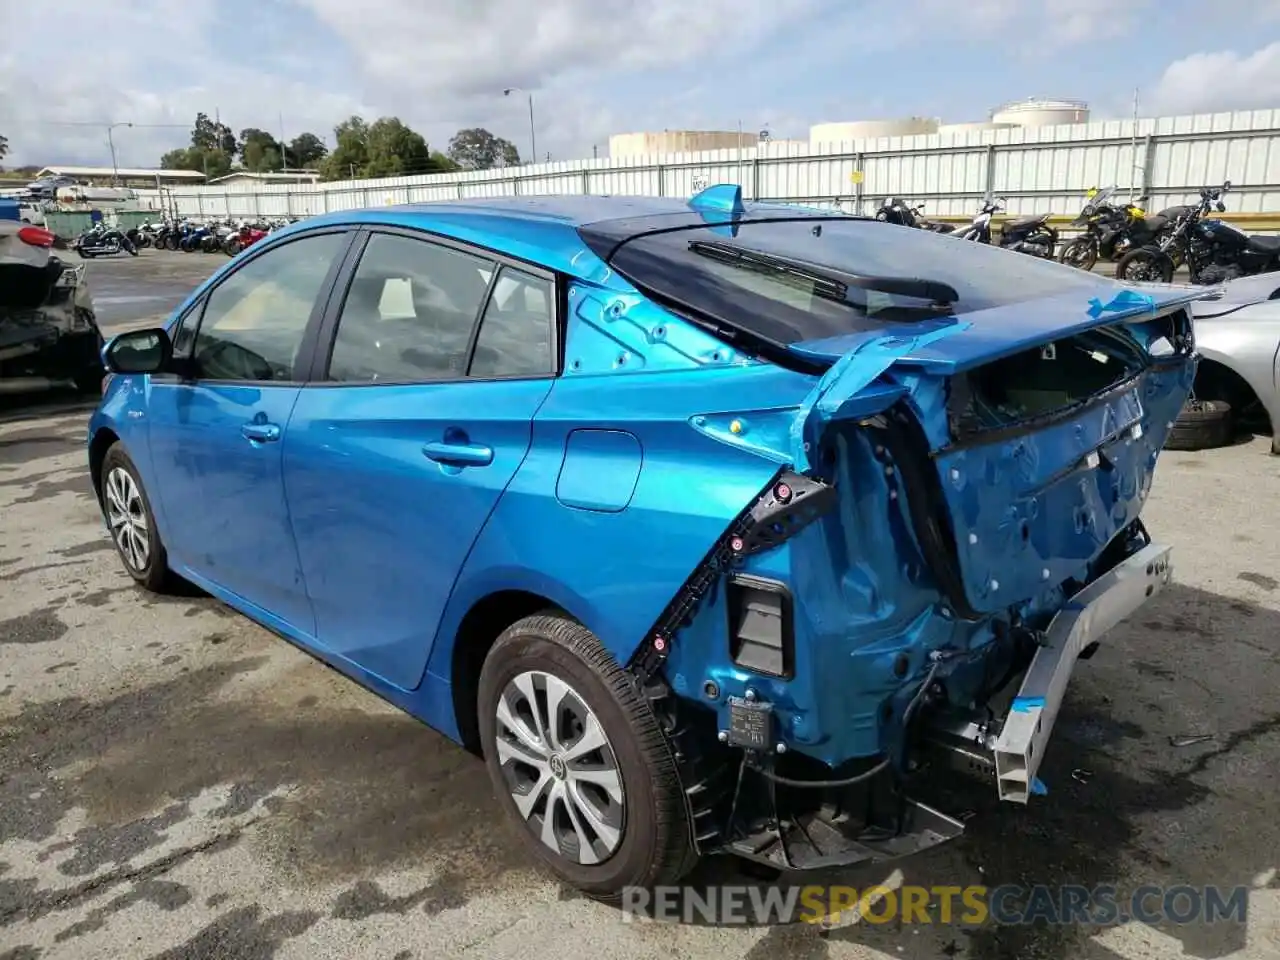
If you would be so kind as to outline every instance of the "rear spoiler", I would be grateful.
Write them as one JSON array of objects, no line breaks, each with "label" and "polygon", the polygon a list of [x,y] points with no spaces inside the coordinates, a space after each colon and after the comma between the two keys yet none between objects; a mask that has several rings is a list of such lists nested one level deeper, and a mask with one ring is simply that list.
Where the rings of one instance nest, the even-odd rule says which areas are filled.
[{"label": "rear spoiler", "polygon": [[[1112,324],[1141,318],[1148,319],[1168,314],[1189,303],[1216,295],[1215,287],[1136,285],[1124,287],[1107,301],[1074,293],[959,314],[953,319],[908,326],[897,340],[910,348],[896,351],[892,363],[921,368],[931,373],[950,375],[1015,354],[1051,341]],[[849,352],[863,349],[875,334],[860,333],[792,344],[787,350],[806,361],[836,364]]]}]

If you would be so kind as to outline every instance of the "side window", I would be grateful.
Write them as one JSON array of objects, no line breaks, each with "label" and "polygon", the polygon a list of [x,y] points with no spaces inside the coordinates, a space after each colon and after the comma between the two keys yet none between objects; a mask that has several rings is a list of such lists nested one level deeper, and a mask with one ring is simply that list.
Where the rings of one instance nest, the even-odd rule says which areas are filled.
[{"label": "side window", "polygon": [[552,374],[555,367],[552,336],[555,313],[554,286],[550,281],[509,267],[503,267],[483,316],[469,373],[473,378],[528,377]]},{"label": "side window", "polygon": [[307,323],[333,261],[348,240],[345,233],[330,233],[294,240],[252,259],[219,284],[205,299],[203,314],[192,348],[198,377],[208,380],[291,381],[294,376],[294,365],[305,335]]},{"label": "side window", "polygon": [[373,234],[364,252],[343,303],[329,365],[328,380],[347,383],[396,382],[454,379],[464,376],[472,331],[493,274],[492,261],[428,241],[391,234]]}]

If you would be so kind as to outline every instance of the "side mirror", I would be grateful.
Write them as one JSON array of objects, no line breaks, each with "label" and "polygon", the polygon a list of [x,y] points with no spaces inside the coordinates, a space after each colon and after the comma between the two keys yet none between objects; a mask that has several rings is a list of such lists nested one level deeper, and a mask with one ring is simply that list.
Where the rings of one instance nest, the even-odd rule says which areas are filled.
[{"label": "side mirror", "polygon": [[122,333],[111,339],[104,347],[102,357],[107,371],[114,374],[139,374],[160,372],[168,366],[172,358],[172,344],[166,331],[160,327]]},{"label": "side mirror", "polygon": [[1216,205],[1217,212],[1225,212],[1227,208],[1223,201],[1219,200]]},{"label": "side mirror", "polygon": [[1232,185],[1230,180],[1226,180],[1224,183],[1223,188],[1224,191],[1229,191]]}]

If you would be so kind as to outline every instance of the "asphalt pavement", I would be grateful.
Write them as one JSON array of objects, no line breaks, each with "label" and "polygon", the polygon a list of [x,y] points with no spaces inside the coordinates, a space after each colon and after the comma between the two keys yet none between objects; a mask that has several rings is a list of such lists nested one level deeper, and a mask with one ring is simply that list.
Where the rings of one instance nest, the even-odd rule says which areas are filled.
[{"label": "asphalt pavement", "polygon": [[[1280,828],[1273,781],[1280,766],[1280,465],[1261,439],[1213,452],[1164,454],[1146,516],[1152,533],[1175,546],[1175,584],[1114,633],[1076,675],[1041,774],[1050,791],[1026,808],[997,804],[993,788],[958,787],[951,810],[968,816],[965,836],[888,868],[843,870],[816,879],[862,887],[886,881],[929,886],[979,884],[1243,885],[1249,889],[1247,923],[1021,927],[848,923],[824,934],[811,925],[742,926],[632,921],[551,881],[523,855],[496,804],[481,762],[263,629],[201,595],[160,598],[138,591],[117,564],[89,487],[84,451],[85,406],[50,396],[0,412],[0,959],[179,960],[486,958],[604,958],[950,960],[1173,960],[1184,957],[1272,960],[1280,955]],[[202,255],[144,253],[139,258],[95,262],[93,283],[109,299],[108,331],[148,322],[221,260]],[[731,863],[702,867],[691,883],[747,882]]]},{"label": "asphalt pavement", "polygon": [[198,284],[227,262],[225,254],[179,253],[144,249],[135,257],[120,255],[108,258],[72,259],[86,264],[87,276],[100,326],[107,336],[129,328],[161,321],[180,305]]}]

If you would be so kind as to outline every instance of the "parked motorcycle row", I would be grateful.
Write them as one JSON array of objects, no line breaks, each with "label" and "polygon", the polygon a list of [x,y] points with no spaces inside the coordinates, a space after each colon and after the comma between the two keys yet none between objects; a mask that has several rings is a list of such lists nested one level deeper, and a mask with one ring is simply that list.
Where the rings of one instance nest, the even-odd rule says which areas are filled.
[{"label": "parked motorcycle row", "polygon": [[283,218],[249,221],[214,220],[202,221],[187,219],[146,223],[137,229],[137,245],[144,248],[151,247],[173,251],[215,253],[220,252],[232,257],[277,230],[297,221],[297,218]]},{"label": "parked motorcycle row", "polygon": [[[1222,197],[1232,186],[1228,180],[1222,187],[1201,189],[1199,204],[1173,206],[1148,216],[1143,208],[1146,196],[1134,202],[1114,200],[1115,187],[1090,190],[1085,205],[1071,226],[1081,229],[1081,234],[1059,245],[1059,232],[1048,224],[1050,213],[1038,214],[1005,222],[995,242],[1000,248],[1062,263],[1089,271],[1101,260],[1115,263],[1115,278],[1137,282],[1171,282],[1176,269],[1186,265],[1192,284],[1216,284],[1238,277],[1280,270],[1280,236],[1250,235],[1209,214],[1227,210]],[[876,213],[877,220],[991,245],[993,216],[1005,208],[1003,198],[989,198],[967,226],[960,227],[928,220],[923,215],[923,205],[911,206],[899,198],[887,198]]]}]

